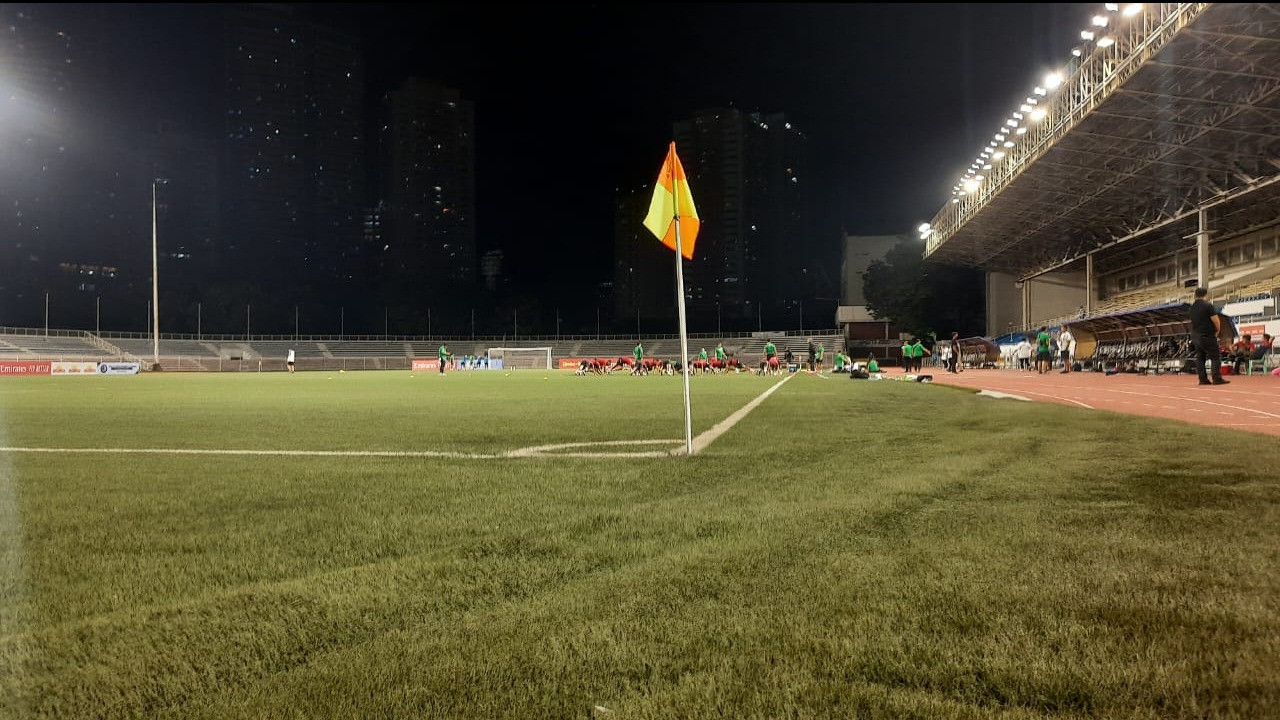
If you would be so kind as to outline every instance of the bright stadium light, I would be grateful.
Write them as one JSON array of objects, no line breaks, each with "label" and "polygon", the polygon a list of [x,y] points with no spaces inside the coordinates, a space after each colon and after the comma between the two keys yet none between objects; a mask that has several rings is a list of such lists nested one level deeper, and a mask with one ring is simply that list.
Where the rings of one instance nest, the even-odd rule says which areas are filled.
[{"label": "bright stadium light", "polygon": [[1083,54],[1083,50],[1078,46],[1073,48],[1071,52],[1074,57],[1081,57]]},{"label": "bright stadium light", "polygon": [[917,230],[922,236],[926,236],[930,232],[931,226],[929,222],[923,222],[918,226]]},{"label": "bright stadium light", "polygon": [[1034,90],[1035,95],[1045,96],[1047,94],[1047,90],[1045,88],[1037,86]]},{"label": "bright stadium light", "polygon": [[964,186],[966,192],[973,192],[977,190],[979,186],[979,181],[974,179],[970,179],[965,181]]},{"label": "bright stadium light", "polygon": [[1092,18],[1092,24],[1097,27],[1102,28],[1106,27],[1109,23],[1109,17],[1101,15],[1097,15]]},{"label": "bright stadium light", "polygon": [[1043,85],[1050,90],[1055,90],[1063,83],[1063,77],[1061,73],[1056,71],[1047,74],[1044,78]]},{"label": "bright stadium light", "polygon": [[1032,107],[1029,103],[1025,103],[1020,106],[1021,112],[1028,113],[1032,112]]},{"label": "bright stadium light", "polygon": [[1132,17],[1142,12],[1144,4],[1136,3],[1125,4],[1122,14],[1125,17]]},{"label": "bright stadium light", "polygon": [[995,135],[995,141],[1000,142],[998,141],[1003,141],[1006,139],[1006,135],[1003,133]]},{"label": "bright stadium light", "polygon": [[993,166],[989,163],[982,165],[982,169],[985,171],[990,170]]},{"label": "bright stadium light", "polygon": [[1004,158],[1006,154],[1004,151],[996,151],[992,156],[992,160],[998,161]]},{"label": "bright stadium light", "polygon": [[1038,122],[1044,119],[1047,115],[1047,111],[1042,108],[1038,108],[1030,113],[1030,119],[1033,121]]},{"label": "bright stadium light", "polygon": [[1014,147],[1015,143],[1011,141],[1007,141],[1002,145],[1007,148],[1011,148]]},{"label": "bright stadium light", "polygon": [[1020,127],[1016,129],[1015,134],[1019,135],[1023,135],[1027,132],[1027,128],[1025,127]]},{"label": "bright stadium light", "polygon": [[1104,7],[1107,11],[1114,12],[1118,10],[1118,4],[1114,3],[1104,3]]},{"label": "bright stadium light", "polygon": [[1089,30],[1081,31],[1080,36],[1084,41],[1090,41],[1094,39],[1095,35],[1093,31]]},{"label": "bright stadium light", "polygon": [[1104,36],[1097,41],[1098,47],[1103,48],[1109,47],[1115,43],[1114,39],[1109,36]]}]

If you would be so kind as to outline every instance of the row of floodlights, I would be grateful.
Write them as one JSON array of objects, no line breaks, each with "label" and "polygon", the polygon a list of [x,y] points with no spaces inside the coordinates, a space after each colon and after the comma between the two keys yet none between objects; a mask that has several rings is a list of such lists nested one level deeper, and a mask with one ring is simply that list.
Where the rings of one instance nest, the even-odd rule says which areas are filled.
[{"label": "row of floodlights", "polygon": [[[1045,107],[1040,106],[1045,98],[1060,87],[1065,80],[1061,71],[1047,73],[1040,85],[1036,86],[1017,111],[1011,114],[953,189],[953,203],[959,203],[962,196],[977,191],[994,165],[1005,158],[1007,150],[1015,145],[1014,138],[1025,135],[1031,124],[1044,120],[1048,113]],[[1097,47],[1105,48],[1114,44],[1115,38],[1106,31],[1112,24],[1112,13],[1127,18],[1135,17],[1143,11],[1143,3],[1120,4],[1107,2],[1104,6],[1106,13],[1093,16],[1090,28],[1080,32],[1081,39],[1086,43],[1093,42]],[[923,240],[931,231],[927,222],[917,228]],[[1083,47],[1077,45],[1072,51],[1073,56],[1080,57],[1086,52]]]}]

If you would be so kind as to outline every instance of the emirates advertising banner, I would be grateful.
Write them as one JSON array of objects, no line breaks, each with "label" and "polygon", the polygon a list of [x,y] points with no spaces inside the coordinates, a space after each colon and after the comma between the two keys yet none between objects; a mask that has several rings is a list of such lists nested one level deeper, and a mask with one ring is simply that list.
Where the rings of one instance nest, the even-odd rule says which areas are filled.
[{"label": "emirates advertising banner", "polygon": [[14,361],[0,360],[0,376],[47,376],[51,374],[51,363],[48,361]]}]

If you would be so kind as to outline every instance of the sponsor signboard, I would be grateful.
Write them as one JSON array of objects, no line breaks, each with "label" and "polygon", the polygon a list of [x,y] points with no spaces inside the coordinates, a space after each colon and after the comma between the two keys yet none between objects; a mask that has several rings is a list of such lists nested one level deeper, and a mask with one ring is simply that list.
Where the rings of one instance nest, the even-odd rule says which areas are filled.
[{"label": "sponsor signboard", "polygon": [[426,359],[414,358],[412,361],[411,371],[435,371],[439,369],[439,363],[438,359]]},{"label": "sponsor signboard", "polygon": [[99,363],[94,361],[55,361],[51,363],[51,375],[58,376],[96,375],[99,371]]},{"label": "sponsor signboard", "polygon": [[135,362],[104,362],[97,365],[97,370],[99,374],[137,374],[140,370],[140,364]]},{"label": "sponsor signboard", "polygon": [[51,375],[51,363],[48,361],[14,361],[0,360],[0,376],[26,376],[47,375]]},{"label": "sponsor signboard", "polygon": [[561,358],[558,362],[559,369],[576,370],[578,369],[583,359],[581,358]]}]

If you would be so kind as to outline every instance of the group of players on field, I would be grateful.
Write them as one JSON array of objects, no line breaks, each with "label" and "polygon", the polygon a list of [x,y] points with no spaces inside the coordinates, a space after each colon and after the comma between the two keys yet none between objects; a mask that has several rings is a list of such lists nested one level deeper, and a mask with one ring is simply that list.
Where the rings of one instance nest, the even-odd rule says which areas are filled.
[{"label": "group of players on field", "polygon": [[[610,374],[624,369],[633,375],[658,374],[673,374],[684,372],[681,362],[644,356],[644,347],[638,342],[631,357],[607,358],[587,358],[580,361],[576,375],[597,374]],[[690,372],[697,373],[740,372],[749,369],[737,358],[728,356],[723,347],[723,343],[718,343],[712,356],[703,347],[696,358],[690,361]],[[753,371],[758,375],[779,374],[785,370],[789,372],[795,364],[793,353],[788,348],[783,357],[779,358],[776,346],[772,340],[767,340],[759,366]],[[807,369],[811,373],[821,372],[826,349],[820,341],[816,343],[809,339]],[[835,355],[833,372],[844,372],[851,364],[848,354],[838,351]]]}]

